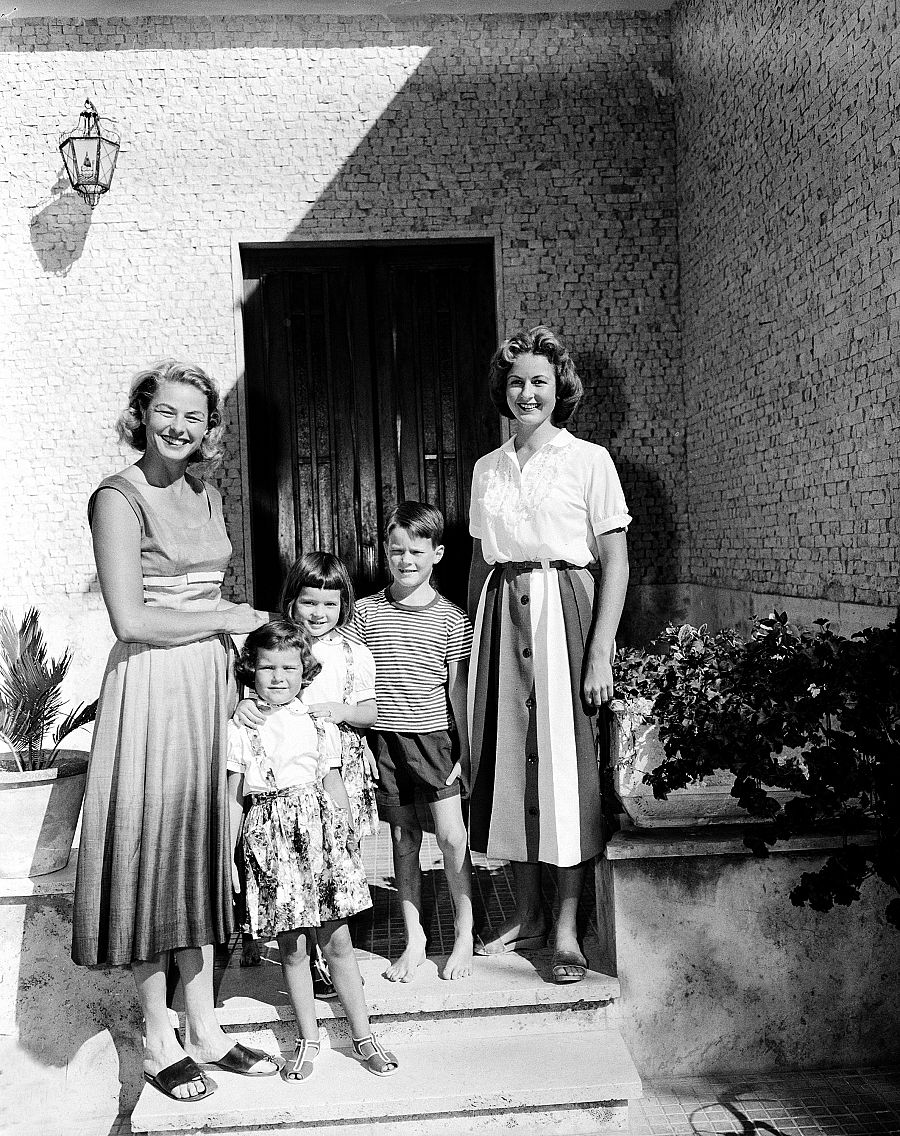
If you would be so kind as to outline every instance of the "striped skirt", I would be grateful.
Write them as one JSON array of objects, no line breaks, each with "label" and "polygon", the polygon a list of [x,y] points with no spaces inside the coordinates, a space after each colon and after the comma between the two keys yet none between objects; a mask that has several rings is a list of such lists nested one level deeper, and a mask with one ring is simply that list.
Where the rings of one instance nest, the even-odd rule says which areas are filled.
[{"label": "striped skirt", "polygon": [[597,716],[584,713],[581,690],[584,650],[592,619],[595,585],[592,571],[547,561],[538,564],[497,564],[491,572],[479,601],[469,679],[469,726],[473,766],[470,808],[470,848],[498,859],[574,866],[602,851],[601,800],[597,756]]}]

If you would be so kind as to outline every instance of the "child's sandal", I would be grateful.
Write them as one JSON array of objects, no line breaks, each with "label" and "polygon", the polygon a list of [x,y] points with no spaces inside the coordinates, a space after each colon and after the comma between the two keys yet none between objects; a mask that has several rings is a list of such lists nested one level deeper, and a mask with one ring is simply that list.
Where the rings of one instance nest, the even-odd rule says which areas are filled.
[{"label": "child's sandal", "polygon": [[393,1053],[385,1049],[377,1040],[373,1034],[360,1039],[351,1039],[354,1057],[361,1062],[369,1071],[378,1076],[389,1076],[396,1072],[399,1064],[397,1059]]},{"label": "child's sandal", "polygon": [[314,1060],[319,1055],[320,1044],[319,1040],[311,1041],[298,1037],[295,1041],[295,1049],[292,1058],[283,1065],[280,1074],[281,1078],[287,1082],[299,1082],[308,1079],[314,1071]]},{"label": "child's sandal", "polygon": [[327,963],[319,948],[310,954],[310,967],[312,975],[314,997],[323,1000],[330,1000],[337,997],[337,992],[334,986]]}]

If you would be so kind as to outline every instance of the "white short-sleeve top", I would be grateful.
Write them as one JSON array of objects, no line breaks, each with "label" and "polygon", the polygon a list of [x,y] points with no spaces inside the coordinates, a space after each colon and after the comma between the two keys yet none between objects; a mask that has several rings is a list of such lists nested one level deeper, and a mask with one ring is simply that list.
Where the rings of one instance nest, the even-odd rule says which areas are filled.
[{"label": "white short-sleeve top", "polygon": [[627,527],[631,521],[617,472],[607,449],[579,438],[562,429],[533,455],[521,470],[512,437],[497,449],[480,458],[474,467],[470,511],[470,534],[481,541],[483,557],[488,564],[518,561],[563,560],[582,568],[598,559],[597,537],[613,530]]},{"label": "white short-sleeve top", "polygon": [[[322,666],[321,671],[303,691],[303,701],[309,705],[326,702],[336,702],[354,705],[375,698],[375,662],[369,647],[348,638],[339,632],[330,636],[313,639],[312,647],[313,655]],[[352,669],[352,674],[348,676],[348,646]]]},{"label": "white short-sleeve top", "polygon": [[342,759],[340,747],[329,743],[326,732],[324,750],[320,753],[319,736],[307,708],[299,699],[270,712],[257,731],[265,756],[255,754],[248,729],[232,721],[228,723],[228,747],[227,770],[244,774],[243,795],[270,791],[273,787],[266,776],[270,766],[278,789],[292,788],[314,783],[324,768],[340,768]]}]

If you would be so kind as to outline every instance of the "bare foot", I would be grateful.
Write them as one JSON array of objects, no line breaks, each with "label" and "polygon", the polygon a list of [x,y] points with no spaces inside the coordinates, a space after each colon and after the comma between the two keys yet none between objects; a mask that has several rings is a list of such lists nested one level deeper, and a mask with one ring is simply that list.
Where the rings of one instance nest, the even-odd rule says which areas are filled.
[{"label": "bare foot", "polygon": [[418,967],[425,961],[426,953],[426,940],[424,934],[411,940],[405,950],[397,960],[389,965],[383,973],[384,977],[391,981],[409,982],[413,977]]},{"label": "bare foot", "polygon": [[473,951],[473,943],[471,931],[458,933],[452,952],[439,971],[440,977],[446,980],[451,980],[469,977],[472,971]]},{"label": "bare foot", "polygon": [[522,919],[515,915],[505,921],[497,928],[478,936],[475,953],[481,955],[494,955],[522,949],[535,949],[545,945],[547,932],[546,923],[542,914],[529,919]]}]

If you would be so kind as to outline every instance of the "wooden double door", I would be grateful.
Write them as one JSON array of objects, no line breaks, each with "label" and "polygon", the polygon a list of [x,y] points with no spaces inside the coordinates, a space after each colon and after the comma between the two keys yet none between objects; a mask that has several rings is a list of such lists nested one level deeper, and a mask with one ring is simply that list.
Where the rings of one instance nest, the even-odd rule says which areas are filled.
[{"label": "wooden double door", "polygon": [[499,444],[500,419],[487,394],[487,366],[496,342],[493,249],[488,242],[243,249],[244,315],[254,603],[274,611],[286,570],[299,553],[323,548],[338,553],[348,565],[359,594],[368,593],[387,581],[382,542],[383,518],[396,503],[413,498],[440,506],[446,516],[446,552],[436,580],[443,594],[463,604],[471,546],[467,524],[472,467],[479,456]]}]

